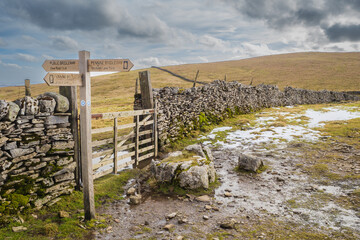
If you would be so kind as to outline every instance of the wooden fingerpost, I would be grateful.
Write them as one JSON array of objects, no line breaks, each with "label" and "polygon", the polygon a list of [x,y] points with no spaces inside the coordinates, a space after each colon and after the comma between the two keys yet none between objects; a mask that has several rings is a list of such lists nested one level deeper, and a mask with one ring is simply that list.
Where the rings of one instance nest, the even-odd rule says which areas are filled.
[{"label": "wooden fingerpost", "polygon": [[80,88],[80,117],[81,149],[82,174],[83,188],[84,205],[85,215],[85,219],[88,220],[95,218],[94,190],[93,183],[92,153],[92,146],[91,123],[91,84],[90,73],[88,70],[88,61],[90,57],[90,52],[86,51],[79,51],[79,72],[82,77],[82,85]]},{"label": "wooden fingerpost", "polygon": [[114,174],[117,174],[118,170],[118,148],[117,144],[118,134],[118,119],[116,116],[114,119],[114,141],[113,139],[114,145]]},{"label": "wooden fingerpost", "polygon": [[80,150],[79,125],[78,124],[78,113],[77,94],[77,90],[75,86],[60,86],[59,89],[59,93],[64,96],[68,98],[69,102],[69,110],[71,114],[70,120],[71,126],[71,130],[73,135],[74,143],[74,159],[76,163],[75,177],[76,183],[75,189],[80,191],[81,187],[81,171]]},{"label": "wooden fingerpost", "polygon": [[30,83],[30,79],[25,79],[25,96],[31,96],[31,90]]},{"label": "wooden fingerpost", "polygon": [[137,115],[136,118],[136,124],[135,129],[136,127],[135,136],[135,164],[134,162],[135,167],[138,167],[139,151],[139,127],[140,129],[139,122],[139,115]]},{"label": "wooden fingerpost", "polygon": [[194,80],[193,88],[194,87],[196,86],[197,79],[199,74],[199,70],[198,69]]}]

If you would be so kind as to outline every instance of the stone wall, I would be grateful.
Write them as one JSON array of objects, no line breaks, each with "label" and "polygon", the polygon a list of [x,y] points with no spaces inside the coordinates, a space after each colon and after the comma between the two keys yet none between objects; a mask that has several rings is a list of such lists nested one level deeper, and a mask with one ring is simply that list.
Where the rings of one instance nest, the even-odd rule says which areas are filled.
[{"label": "stone wall", "polygon": [[288,87],[281,91],[275,86],[269,85],[248,86],[237,82],[226,82],[218,80],[206,85],[188,89],[183,89],[172,87],[168,87],[153,90],[159,112],[158,118],[159,140],[160,146],[163,146],[170,142],[181,138],[187,135],[192,129],[200,129],[210,123],[216,123],[221,121],[225,118],[230,117],[235,114],[248,113],[264,108],[290,105],[305,104],[311,104],[337,102],[351,100],[359,100],[359,98],[348,94],[323,90],[324,91],[313,91]]},{"label": "stone wall", "polygon": [[0,213],[9,213],[19,211],[28,207],[33,207],[40,208],[46,204],[52,204],[59,200],[59,196],[63,194],[68,194],[72,192],[74,188],[74,172],[76,165],[73,158],[74,151],[73,150],[74,143],[69,120],[71,113],[66,113],[69,109],[69,102],[67,98],[61,95],[54,93],[46,93],[36,98],[27,97],[11,102],[0,100]]}]

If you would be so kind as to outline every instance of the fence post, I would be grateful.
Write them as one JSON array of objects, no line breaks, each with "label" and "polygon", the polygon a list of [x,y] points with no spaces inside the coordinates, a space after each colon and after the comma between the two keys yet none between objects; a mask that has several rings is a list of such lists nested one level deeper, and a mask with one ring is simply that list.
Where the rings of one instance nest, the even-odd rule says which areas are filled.
[{"label": "fence post", "polygon": [[114,174],[117,174],[118,170],[118,149],[117,145],[118,131],[118,119],[116,116],[114,119],[114,141],[113,139],[114,143]]},{"label": "fence post", "polygon": [[88,61],[90,58],[90,52],[86,51],[79,51],[79,72],[82,76],[82,85],[80,88],[80,122],[81,144],[82,177],[83,183],[83,193],[84,201],[85,219],[90,220],[95,217],[94,191],[93,182],[92,155],[92,146],[91,123],[91,82],[90,73],[88,70]]},{"label": "fence post", "polygon": [[225,83],[227,80],[227,74],[225,74],[224,79]]},{"label": "fence post", "polygon": [[25,79],[25,96],[31,96],[31,90],[30,83],[30,79]]},{"label": "fence post", "polygon": [[139,126],[140,128],[139,123],[139,115],[137,115],[136,118],[136,124],[135,128],[136,126],[135,137],[135,162],[134,164],[136,168],[138,166],[139,150]]},{"label": "fence post", "polygon": [[142,109],[152,109],[153,107],[153,95],[150,77],[150,72],[148,71],[141,71],[143,72],[139,72],[140,85],[142,104]]},{"label": "fence post", "polygon": [[77,94],[77,90],[75,86],[60,86],[59,89],[59,93],[64,96],[68,98],[70,107],[69,111],[71,112],[71,116],[70,120],[71,124],[71,130],[73,135],[74,141],[74,159],[76,163],[77,168],[76,166],[75,176],[76,184],[75,189],[80,191],[81,187],[81,169],[80,148],[80,144],[79,146],[80,140],[79,136],[78,115]]},{"label": "fence post", "polygon": [[154,143],[154,157],[157,157],[158,153],[158,137],[157,120],[157,104],[155,99],[154,101],[154,115],[153,120],[154,118],[154,125],[153,123],[154,129],[153,128]]},{"label": "fence post", "polygon": [[196,86],[197,79],[199,74],[199,70],[198,69],[194,80],[193,88],[194,87]]}]

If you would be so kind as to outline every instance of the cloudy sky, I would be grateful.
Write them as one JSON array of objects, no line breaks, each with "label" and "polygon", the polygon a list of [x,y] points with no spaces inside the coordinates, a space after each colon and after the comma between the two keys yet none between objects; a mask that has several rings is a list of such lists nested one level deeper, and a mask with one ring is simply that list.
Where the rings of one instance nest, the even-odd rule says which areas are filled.
[{"label": "cloudy sky", "polygon": [[292,52],[313,51],[341,52],[346,51],[360,51],[360,0],[180,0],[134,0],[130,1],[116,0],[0,0],[0,86],[23,85],[25,77],[31,79],[31,83],[42,83],[45,72],[41,66],[45,59],[77,59],[79,50],[87,50],[91,52],[91,58],[128,58],[134,62],[136,68],[145,68],[153,65],[161,66],[185,63],[193,63],[240,59],[258,56]]}]

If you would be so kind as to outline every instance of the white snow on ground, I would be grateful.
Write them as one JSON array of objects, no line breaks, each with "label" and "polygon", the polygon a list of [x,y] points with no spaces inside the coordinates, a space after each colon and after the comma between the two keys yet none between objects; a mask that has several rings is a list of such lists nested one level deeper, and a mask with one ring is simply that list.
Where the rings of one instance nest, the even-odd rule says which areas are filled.
[{"label": "white snow on ground", "polygon": [[[106,165],[99,168],[94,172],[96,173],[108,170],[112,168],[113,168],[114,164],[112,163],[107,165]],[[131,161],[131,157],[127,157],[127,158],[122,159],[118,161],[118,165],[122,165],[123,164]],[[101,156],[103,157],[98,157],[93,159],[93,165],[99,163],[105,157]],[[127,151],[119,151],[118,153],[118,157],[119,157],[128,153]],[[112,154],[111,157],[112,159],[114,156],[114,154]],[[130,168],[132,167],[131,165],[128,167],[126,168]],[[95,151],[94,153],[96,153]]]},{"label": "white snow on ground", "polygon": [[306,111],[305,116],[310,118],[308,126],[311,128],[324,126],[324,121],[339,121],[348,120],[356,118],[360,118],[360,111],[358,112],[353,112],[346,110],[340,109],[337,107],[332,107],[328,108],[323,108],[327,111],[326,112],[316,111],[309,109]]}]

